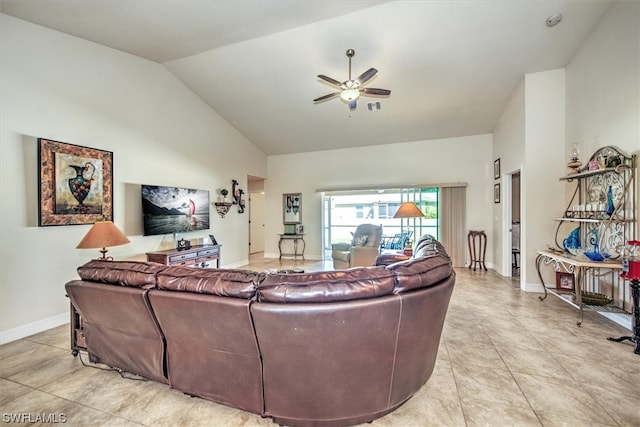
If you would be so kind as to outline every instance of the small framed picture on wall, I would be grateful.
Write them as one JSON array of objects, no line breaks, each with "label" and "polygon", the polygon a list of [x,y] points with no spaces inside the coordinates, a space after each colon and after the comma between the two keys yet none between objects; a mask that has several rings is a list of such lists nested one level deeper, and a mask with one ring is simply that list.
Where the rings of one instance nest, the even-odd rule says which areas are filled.
[{"label": "small framed picture on wall", "polygon": [[494,161],[494,179],[499,179],[500,177],[500,158],[499,158]]},{"label": "small framed picture on wall", "polygon": [[500,203],[500,184],[498,183],[494,185],[494,203]]}]

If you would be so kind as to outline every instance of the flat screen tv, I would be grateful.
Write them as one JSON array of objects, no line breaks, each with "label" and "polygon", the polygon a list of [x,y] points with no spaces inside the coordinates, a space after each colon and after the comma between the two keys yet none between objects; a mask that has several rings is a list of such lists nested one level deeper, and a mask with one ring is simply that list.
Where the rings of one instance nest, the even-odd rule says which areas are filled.
[{"label": "flat screen tv", "polygon": [[144,236],[153,235],[179,233],[201,230],[208,230],[210,226],[209,205],[209,191],[185,188],[148,185],[141,185],[142,206],[143,216]]}]

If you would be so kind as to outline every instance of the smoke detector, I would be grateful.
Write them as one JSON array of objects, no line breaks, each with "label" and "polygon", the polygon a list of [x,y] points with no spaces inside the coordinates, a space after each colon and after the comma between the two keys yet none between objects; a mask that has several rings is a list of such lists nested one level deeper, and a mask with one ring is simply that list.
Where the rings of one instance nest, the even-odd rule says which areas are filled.
[{"label": "smoke detector", "polygon": [[546,20],[546,24],[548,27],[552,27],[558,24],[562,21],[562,15],[560,14],[556,14],[549,16]]}]

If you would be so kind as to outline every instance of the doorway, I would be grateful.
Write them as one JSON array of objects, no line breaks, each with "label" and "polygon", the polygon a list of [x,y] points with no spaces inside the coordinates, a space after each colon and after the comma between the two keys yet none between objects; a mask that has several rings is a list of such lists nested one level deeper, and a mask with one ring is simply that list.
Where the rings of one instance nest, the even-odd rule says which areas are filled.
[{"label": "doorway", "polygon": [[521,255],[521,217],[520,213],[521,185],[520,181],[521,176],[520,171],[517,171],[511,175],[511,241],[512,263],[512,277],[520,277]]},{"label": "doorway", "polygon": [[249,255],[264,252],[265,246],[264,225],[265,219],[265,204],[264,179],[248,176],[249,222]]}]

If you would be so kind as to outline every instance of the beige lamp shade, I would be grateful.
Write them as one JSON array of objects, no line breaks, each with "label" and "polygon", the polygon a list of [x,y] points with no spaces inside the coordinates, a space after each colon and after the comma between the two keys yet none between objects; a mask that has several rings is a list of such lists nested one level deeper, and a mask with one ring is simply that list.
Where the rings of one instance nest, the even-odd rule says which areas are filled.
[{"label": "beige lamp shade", "polygon": [[[414,202],[409,201],[402,203],[394,215],[394,218],[407,218],[407,230],[409,230],[409,218],[417,218],[424,217],[424,215]],[[404,249],[406,255],[411,255],[412,251],[411,246],[411,239],[406,239],[406,245]]]},{"label": "beige lamp shade", "polygon": [[76,247],[79,249],[102,248],[99,252],[102,254],[102,259],[106,259],[107,247],[122,245],[131,242],[112,221],[99,221],[94,224]]},{"label": "beige lamp shade", "polygon": [[424,215],[416,205],[414,202],[408,201],[410,202],[403,202],[398,209],[394,215],[394,218],[415,218],[424,217]]}]

